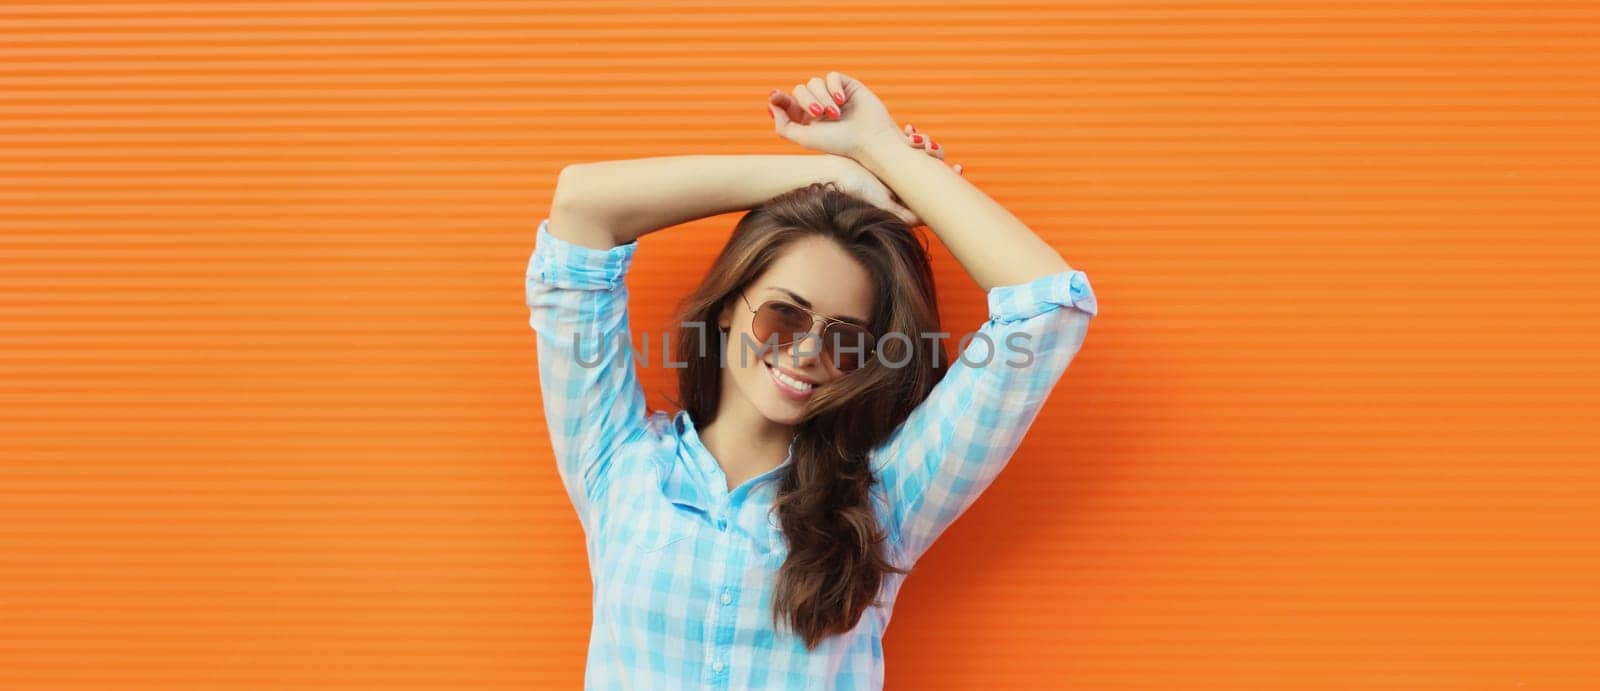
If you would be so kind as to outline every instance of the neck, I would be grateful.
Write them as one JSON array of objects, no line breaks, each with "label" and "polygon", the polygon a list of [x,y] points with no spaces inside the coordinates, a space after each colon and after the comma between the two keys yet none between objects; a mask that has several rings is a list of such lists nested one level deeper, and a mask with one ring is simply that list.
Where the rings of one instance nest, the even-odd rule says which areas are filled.
[{"label": "neck", "polygon": [[786,458],[794,433],[793,426],[771,422],[741,398],[731,396],[725,391],[715,420],[698,430],[701,441],[723,470],[731,491],[749,479],[777,467]]}]

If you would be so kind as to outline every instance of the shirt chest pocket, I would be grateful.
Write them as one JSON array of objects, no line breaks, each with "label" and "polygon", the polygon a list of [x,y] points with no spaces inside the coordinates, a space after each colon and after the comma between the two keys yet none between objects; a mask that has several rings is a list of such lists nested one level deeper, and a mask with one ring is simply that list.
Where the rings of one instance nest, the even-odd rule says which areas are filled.
[{"label": "shirt chest pocket", "polygon": [[694,544],[690,540],[698,536],[702,526],[697,514],[664,501],[658,506],[651,506],[649,511],[641,511],[615,521],[611,537],[613,545],[629,552],[647,554],[661,552],[676,546],[683,547]]},{"label": "shirt chest pocket", "polygon": [[700,529],[694,515],[668,507],[655,507],[654,502],[612,515],[606,529],[596,576],[597,614],[622,631],[649,631],[660,622],[680,619],[685,594],[691,591],[698,564],[709,557],[699,544]]}]

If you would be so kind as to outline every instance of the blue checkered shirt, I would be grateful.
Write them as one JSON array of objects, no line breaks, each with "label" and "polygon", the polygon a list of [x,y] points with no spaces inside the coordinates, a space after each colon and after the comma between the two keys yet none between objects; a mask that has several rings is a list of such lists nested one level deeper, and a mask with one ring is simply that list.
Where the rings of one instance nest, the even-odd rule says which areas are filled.
[{"label": "blue checkered shirt", "polygon": [[[787,556],[786,544],[772,508],[777,482],[790,460],[729,490],[725,474],[701,441],[687,412],[648,411],[633,359],[662,367],[659,346],[651,345],[652,361],[633,351],[625,277],[638,241],[599,251],[551,236],[548,217],[540,224],[526,273],[526,300],[534,332],[545,416],[560,478],[585,532],[593,594],[585,689],[881,689],[884,672],[882,640],[904,575],[887,576],[878,599],[887,604],[870,607],[850,632],[828,638],[814,651],[784,627],[772,624],[771,600],[776,572]],[[887,533],[890,562],[908,568],[987,488],[1009,459],[1080,347],[1097,306],[1083,271],[1069,270],[1023,284],[993,287],[987,293],[989,316],[969,345],[931,394],[870,457],[878,482],[870,496]]]}]

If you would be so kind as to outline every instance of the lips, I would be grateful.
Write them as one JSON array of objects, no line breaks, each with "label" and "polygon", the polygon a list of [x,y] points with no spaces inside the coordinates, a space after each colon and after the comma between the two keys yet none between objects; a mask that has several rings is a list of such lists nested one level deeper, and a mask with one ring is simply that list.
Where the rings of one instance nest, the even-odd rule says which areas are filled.
[{"label": "lips", "polygon": [[794,372],[781,367],[776,366],[768,362],[769,367],[777,370],[786,376],[809,385],[815,386],[817,382],[807,377],[798,374]]},{"label": "lips", "polygon": [[[769,369],[769,375],[778,391],[786,397],[795,400],[806,400],[815,390],[815,383],[808,378],[796,376],[783,369],[763,360],[763,364]],[[779,377],[780,372],[785,376],[791,376],[795,379],[812,384],[812,388],[806,389],[796,388]]]}]

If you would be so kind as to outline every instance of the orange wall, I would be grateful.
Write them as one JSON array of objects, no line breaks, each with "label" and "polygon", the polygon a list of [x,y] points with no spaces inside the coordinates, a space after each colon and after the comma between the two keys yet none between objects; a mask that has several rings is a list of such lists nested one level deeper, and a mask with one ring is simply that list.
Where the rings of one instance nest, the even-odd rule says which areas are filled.
[{"label": "orange wall", "polygon": [[[887,640],[888,688],[1573,689],[1600,685],[1597,335],[1600,6],[1584,2],[682,3],[501,2],[6,3],[0,17],[0,689],[575,689],[581,682],[591,595],[580,532],[550,460],[520,280],[559,168],[567,162],[689,153],[802,153],[774,135],[761,107],[766,92],[838,68],[874,87],[898,117],[934,135],[973,180],[1093,278],[1104,311],[1033,434],[991,491],[934,548],[908,583]],[[636,328],[660,329],[737,218],[729,214],[645,238],[633,276]],[[974,283],[942,252],[938,275],[952,329],[975,329],[984,304]],[[652,406],[663,406],[667,370],[645,371]]]}]

